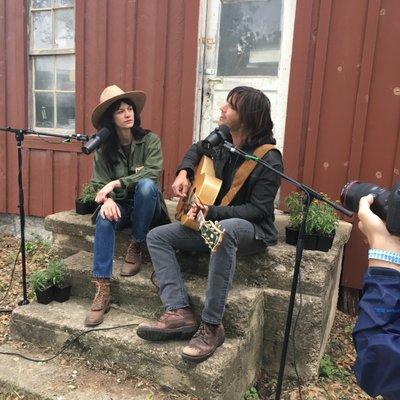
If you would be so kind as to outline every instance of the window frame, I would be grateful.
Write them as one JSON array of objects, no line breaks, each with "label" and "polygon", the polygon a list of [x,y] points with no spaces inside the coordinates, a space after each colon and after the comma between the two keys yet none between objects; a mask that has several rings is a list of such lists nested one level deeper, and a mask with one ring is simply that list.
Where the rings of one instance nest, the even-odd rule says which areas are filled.
[{"label": "window frame", "polygon": [[[73,55],[76,66],[76,38],[75,34],[76,30],[76,0],[73,5],[69,5],[55,6],[55,0],[51,0],[51,7],[37,8],[32,8],[32,0],[27,0],[28,6],[28,33],[29,37],[28,44],[28,68],[29,74],[28,81],[29,93],[28,97],[29,101],[28,114],[29,124],[36,132],[46,133],[73,134],[76,130],[76,112],[75,115],[75,128],[56,128],[57,118],[57,93],[70,93],[74,95],[75,102],[74,103],[76,111],[76,87],[74,84],[74,90],[61,90],[56,88],[56,60],[54,63],[54,84],[52,89],[46,90],[43,89],[35,90],[35,75],[36,69],[35,62],[38,57],[45,56],[54,57],[68,55]],[[74,47],[63,49],[54,48],[48,49],[34,49],[33,17],[35,12],[47,11],[51,12],[52,30],[52,46],[55,46],[55,10],[73,10],[74,20]],[[53,102],[54,110],[54,120],[53,127],[49,128],[35,126],[36,122],[36,109],[35,92],[50,93],[54,93],[54,98]],[[75,69],[75,77],[76,79],[76,67]]]}]

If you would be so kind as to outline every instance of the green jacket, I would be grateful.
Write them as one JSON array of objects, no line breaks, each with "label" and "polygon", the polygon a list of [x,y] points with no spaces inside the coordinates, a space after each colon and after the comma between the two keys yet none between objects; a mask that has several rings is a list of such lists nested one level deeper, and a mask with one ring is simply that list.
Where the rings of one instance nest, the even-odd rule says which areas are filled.
[{"label": "green jacket", "polygon": [[[127,159],[121,147],[118,150],[117,165],[111,168],[107,166],[103,158],[100,150],[95,151],[93,173],[91,181],[96,190],[99,190],[105,185],[111,181],[119,179],[122,187],[111,192],[109,196],[116,201],[120,201],[131,198],[136,184],[140,179],[147,178],[151,179],[158,184],[159,175],[162,169],[163,158],[160,138],[155,134],[150,132],[138,140],[133,140],[129,157]],[[164,214],[165,222],[169,222],[168,211],[163,199],[161,206]],[[92,216],[92,221],[94,224],[100,208],[100,205]]]}]

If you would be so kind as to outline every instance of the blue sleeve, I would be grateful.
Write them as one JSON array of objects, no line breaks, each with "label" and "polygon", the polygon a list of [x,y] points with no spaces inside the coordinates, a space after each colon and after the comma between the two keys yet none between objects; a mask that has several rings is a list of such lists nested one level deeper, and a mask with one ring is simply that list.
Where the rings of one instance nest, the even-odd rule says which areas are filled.
[{"label": "blue sleeve", "polygon": [[381,395],[389,398],[400,399],[400,272],[387,268],[369,268],[365,274],[363,294],[359,304],[360,312],[353,333],[353,338],[357,354],[354,370],[359,386],[371,396]]}]

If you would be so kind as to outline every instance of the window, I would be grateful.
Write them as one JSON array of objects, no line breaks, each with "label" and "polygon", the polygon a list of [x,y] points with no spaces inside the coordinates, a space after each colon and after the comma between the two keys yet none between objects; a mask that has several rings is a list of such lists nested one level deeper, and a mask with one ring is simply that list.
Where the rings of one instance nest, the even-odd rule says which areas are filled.
[{"label": "window", "polygon": [[75,33],[74,0],[31,0],[30,9],[30,51],[32,100],[31,119],[34,129],[52,131],[73,131],[75,127]]},{"label": "window", "polygon": [[281,22],[282,0],[222,0],[220,28],[220,39],[218,63],[218,75],[227,76],[247,76],[264,75],[277,76],[281,47]]}]

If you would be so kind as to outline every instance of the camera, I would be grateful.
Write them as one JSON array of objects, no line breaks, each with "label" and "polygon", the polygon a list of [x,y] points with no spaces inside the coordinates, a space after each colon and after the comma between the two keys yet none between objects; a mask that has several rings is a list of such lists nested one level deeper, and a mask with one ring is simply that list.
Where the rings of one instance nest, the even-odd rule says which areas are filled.
[{"label": "camera", "polygon": [[358,210],[360,198],[369,194],[374,195],[374,201],[371,206],[371,210],[382,219],[386,221],[387,230],[392,234],[396,235],[400,235],[400,181],[395,184],[391,189],[383,188],[371,183],[363,183],[359,181],[351,181],[344,186],[341,192],[341,201],[344,206],[352,211],[357,212]]}]

